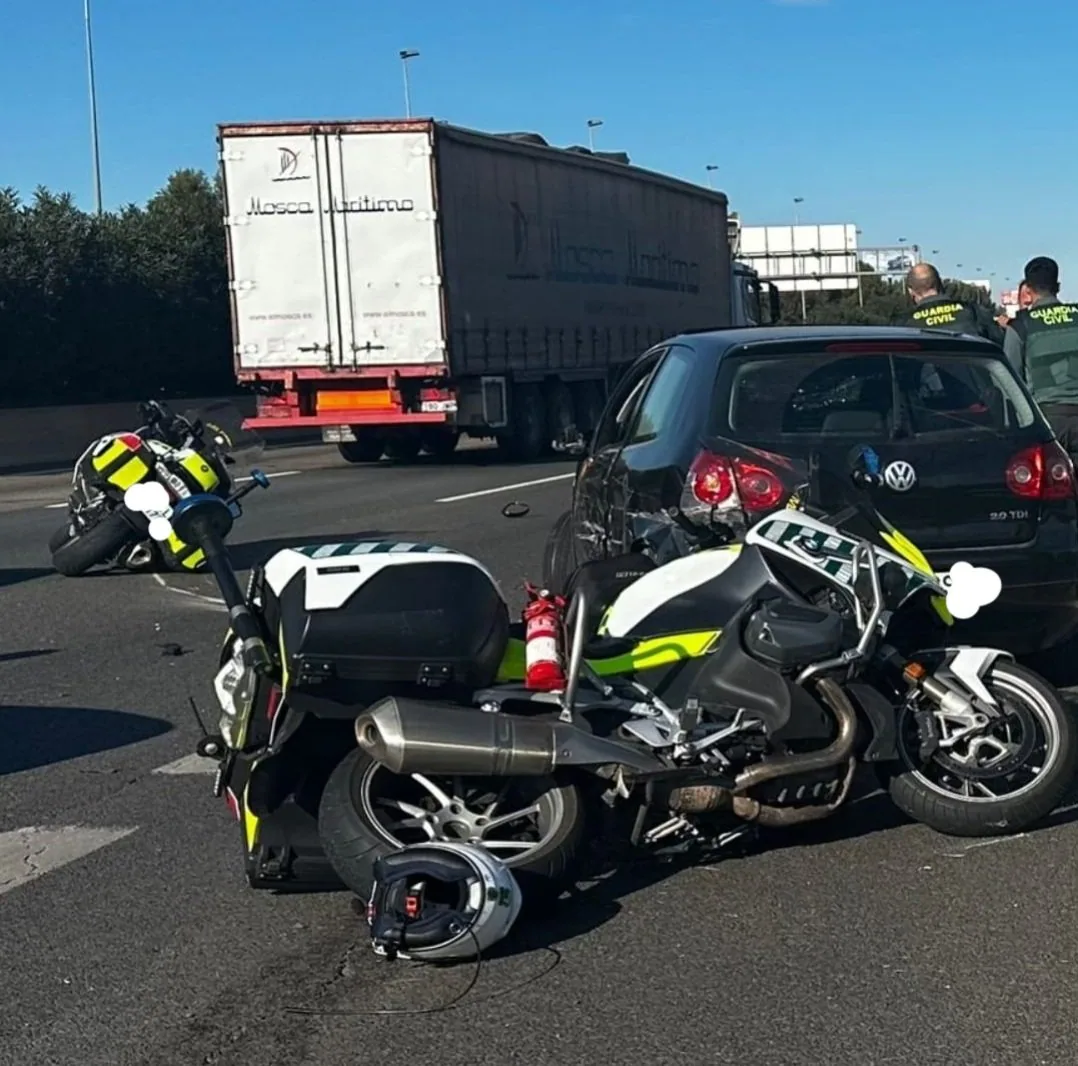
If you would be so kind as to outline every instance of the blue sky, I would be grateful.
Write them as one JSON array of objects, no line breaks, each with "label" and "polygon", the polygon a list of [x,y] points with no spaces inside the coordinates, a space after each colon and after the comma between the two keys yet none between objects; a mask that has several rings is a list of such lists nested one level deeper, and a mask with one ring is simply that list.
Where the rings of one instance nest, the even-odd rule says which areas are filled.
[{"label": "blue sky", "polygon": [[[420,50],[411,67],[414,112],[489,131],[536,130],[556,144],[586,143],[585,119],[602,118],[596,147],[629,151],[635,163],[703,183],[708,163],[720,167],[715,178],[747,225],[790,223],[797,195],[805,222],[855,222],[867,244],[891,244],[901,237],[932,251],[946,273],[995,275],[996,292],[1035,254],[1052,254],[1062,265],[1065,292],[1078,297],[1078,97],[1073,48],[1078,35],[1078,4],[1055,3],[1046,17],[1011,0],[647,0],[544,0],[528,2],[413,0],[401,4],[335,0],[93,0],[105,206],[144,200],[179,166],[214,167],[216,122],[264,119],[398,116],[404,111],[399,49]],[[0,71],[1,182],[29,194],[37,184],[73,192],[82,206],[92,202],[82,0],[38,0],[6,20]]]}]

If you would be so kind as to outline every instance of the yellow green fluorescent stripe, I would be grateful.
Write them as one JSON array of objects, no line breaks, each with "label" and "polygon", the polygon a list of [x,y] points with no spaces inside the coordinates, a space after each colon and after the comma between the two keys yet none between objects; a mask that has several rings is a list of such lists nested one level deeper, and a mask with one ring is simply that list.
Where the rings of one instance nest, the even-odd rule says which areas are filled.
[{"label": "yellow green fluorescent stripe", "polygon": [[[672,664],[687,658],[697,657],[706,653],[720,637],[722,630],[709,630],[651,638],[641,641],[631,652],[607,659],[587,660],[589,666],[600,676],[626,674]],[[511,639],[498,671],[497,682],[522,681],[525,676],[525,645],[523,640]]]}]

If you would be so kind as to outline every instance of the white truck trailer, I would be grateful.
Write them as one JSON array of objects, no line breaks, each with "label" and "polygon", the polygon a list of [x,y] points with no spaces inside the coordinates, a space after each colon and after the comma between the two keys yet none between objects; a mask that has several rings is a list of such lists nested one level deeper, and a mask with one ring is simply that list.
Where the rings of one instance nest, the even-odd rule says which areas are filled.
[{"label": "white truck trailer", "polygon": [[731,260],[726,195],[632,166],[625,155],[553,148],[536,134],[485,134],[426,119],[221,125],[217,131],[226,217],[236,377],[258,392],[257,414],[248,424],[261,431],[318,427],[350,462],[451,452],[461,435],[492,436],[515,458],[537,457],[571,424],[587,434],[597,421],[609,384],[624,365],[663,337],[684,329],[766,323],[778,301],[751,269]]}]

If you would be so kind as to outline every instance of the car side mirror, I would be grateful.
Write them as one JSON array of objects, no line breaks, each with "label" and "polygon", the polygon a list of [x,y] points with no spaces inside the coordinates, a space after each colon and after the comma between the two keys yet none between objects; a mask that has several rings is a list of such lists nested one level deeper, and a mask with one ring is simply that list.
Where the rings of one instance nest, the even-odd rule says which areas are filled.
[{"label": "car side mirror", "polygon": [[574,424],[567,427],[552,441],[552,448],[556,453],[574,456],[583,456],[588,450],[587,442]]}]

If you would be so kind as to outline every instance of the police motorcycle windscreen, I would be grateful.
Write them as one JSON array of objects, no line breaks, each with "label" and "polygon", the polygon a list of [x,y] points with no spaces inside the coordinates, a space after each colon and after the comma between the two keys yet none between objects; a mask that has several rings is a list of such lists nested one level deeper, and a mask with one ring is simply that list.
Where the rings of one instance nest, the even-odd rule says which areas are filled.
[{"label": "police motorcycle windscreen", "polygon": [[222,457],[227,456],[235,464],[247,467],[257,462],[265,447],[264,438],[256,431],[245,426],[244,416],[235,403],[228,400],[216,400],[209,403],[184,410],[183,417],[194,427],[202,427],[202,438],[207,448],[212,448]]}]

